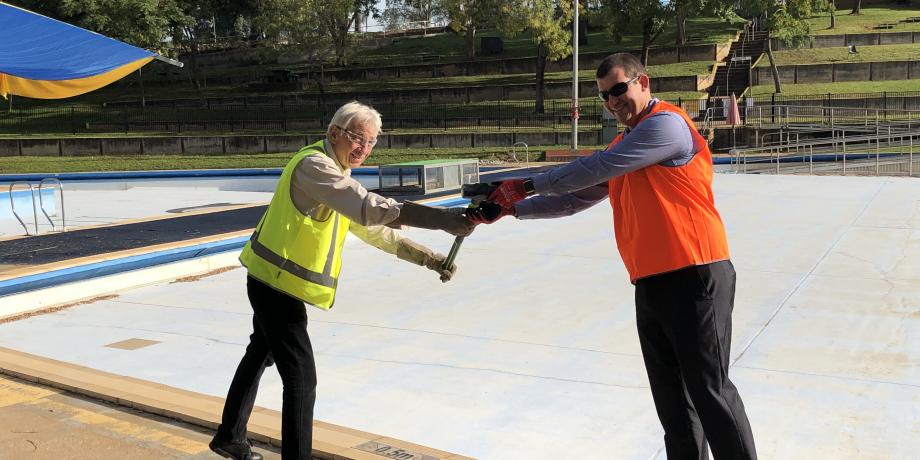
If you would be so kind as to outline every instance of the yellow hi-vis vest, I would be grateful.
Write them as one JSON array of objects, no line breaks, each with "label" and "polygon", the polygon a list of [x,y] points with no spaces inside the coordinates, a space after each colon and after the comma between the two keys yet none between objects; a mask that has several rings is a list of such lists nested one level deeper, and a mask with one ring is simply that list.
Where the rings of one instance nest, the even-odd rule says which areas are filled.
[{"label": "yellow hi-vis vest", "polygon": [[251,238],[242,251],[240,261],[248,270],[248,274],[275,289],[327,311],[333,306],[338,278],[341,268],[341,253],[350,221],[332,209],[316,210],[310,213],[314,218],[300,212],[295,206],[291,196],[291,186],[293,171],[306,156],[317,154],[325,154],[323,141],[319,141],[300,150],[285,167],[267,211],[262,217]]}]

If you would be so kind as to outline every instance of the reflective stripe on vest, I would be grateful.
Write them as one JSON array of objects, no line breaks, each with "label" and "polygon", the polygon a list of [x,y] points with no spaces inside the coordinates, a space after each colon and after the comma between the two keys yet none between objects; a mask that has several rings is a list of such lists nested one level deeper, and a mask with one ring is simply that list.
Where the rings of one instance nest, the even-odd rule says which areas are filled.
[{"label": "reflective stripe on vest", "polygon": [[334,302],[338,278],[341,267],[341,252],[350,221],[339,213],[327,208],[329,212],[310,212],[308,216],[295,207],[291,194],[293,172],[305,157],[316,154],[324,155],[324,143],[320,141],[300,150],[285,167],[271,202],[252,236],[240,255],[240,261],[248,270],[249,275],[282,292],[322,309],[330,309]]},{"label": "reflective stripe on vest", "polygon": [[[700,265],[729,259],[729,251],[723,223],[715,207],[711,186],[712,176],[712,157],[706,140],[699,134],[690,118],[680,108],[660,100],[639,122],[661,110],[679,114],[690,129],[697,150],[689,163],[679,166],[652,165],[611,179],[608,184],[610,202],[613,209],[614,226],[618,249],[632,281],[649,276],[668,272],[694,265]],[[623,139],[621,133],[609,144],[608,149]]]},{"label": "reflective stripe on vest", "polygon": [[338,227],[338,218],[334,224],[332,239],[330,243],[327,258],[327,262],[322,273],[317,273],[306,268],[289,259],[284,258],[262,244],[258,241],[259,231],[254,232],[250,240],[251,249],[257,255],[280,269],[285,271],[301,279],[323,286],[333,288],[337,287],[337,279],[331,276],[332,262],[336,248],[335,243]]}]

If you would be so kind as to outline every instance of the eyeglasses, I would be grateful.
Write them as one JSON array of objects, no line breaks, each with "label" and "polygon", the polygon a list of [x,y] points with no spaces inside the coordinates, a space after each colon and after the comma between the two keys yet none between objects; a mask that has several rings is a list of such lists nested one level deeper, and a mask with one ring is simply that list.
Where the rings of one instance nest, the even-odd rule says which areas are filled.
[{"label": "eyeglasses", "polygon": [[365,145],[368,147],[373,148],[377,143],[377,138],[367,139],[362,135],[351,131],[343,127],[339,127],[348,139],[352,142],[361,145]]},{"label": "eyeglasses", "polygon": [[623,82],[619,82],[610,87],[610,89],[606,90],[602,90],[598,92],[599,98],[603,101],[607,101],[610,96],[618,97],[625,93],[628,89],[628,85],[632,83],[638,79],[642,75],[640,74],[627,81]]}]

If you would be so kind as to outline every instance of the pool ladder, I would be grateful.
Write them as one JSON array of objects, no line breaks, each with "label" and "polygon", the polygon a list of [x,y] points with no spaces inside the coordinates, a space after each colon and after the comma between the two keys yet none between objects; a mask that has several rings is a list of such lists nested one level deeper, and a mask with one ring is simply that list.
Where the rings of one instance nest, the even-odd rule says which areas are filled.
[{"label": "pool ladder", "polygon": [[[60,180],[55,178],[44,178],[39,183],[37,189],[38,201],[36,204],[36,189],[31,183],[22,181],[10,183],[9,190],[10,207],[13,214],[23,227],[27,236],[31,236],[40,235],[39,227],[38,210],[41,209],[42,213],[51,225],[51,231],[58,231],[55,223],[44,206],[42,191],[47,185],[52,191],[52,204],[53,202],[53,191],[56,187],[60,192],[61,200],[61,226],[59,231],[63,232],[66,231],[66,226],[64,196],[64,189]],[[31,196],[33,213],[33,217],[35,233],[31,234],[27,225],[16,210],[14,195],[14,188],[18,185],[23,185],[28,187]]]},{"label": "pool ladder", "polygon": [[529,166],[529,149],[528,145],[524,142],[515,142],[512,147],[512,157],[515,162],[520,163],[520,161],[517,157],[516,152],[517,154],[517,147],[522,146],[524,150],[525,154],[525,166]]}]

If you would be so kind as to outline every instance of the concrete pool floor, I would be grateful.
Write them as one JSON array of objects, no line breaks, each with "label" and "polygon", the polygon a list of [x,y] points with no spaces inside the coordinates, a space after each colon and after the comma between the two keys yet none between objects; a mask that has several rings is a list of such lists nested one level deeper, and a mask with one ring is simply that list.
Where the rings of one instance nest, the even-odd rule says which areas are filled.
[{"label": "concrete pool floor", "polygon": [[[602,204],[573,217],[542,221],[506,220],[479,228],[464,244],[457,262],[461,269],[451,283],[441,284],[432,273],[348,239],[337,305],[329,312],[309,308],[311,337],[320,369],[316,419],[482,459],[664,459],[662,435],[653,407],[635,332],[632,290],[614,246],[609,206]],[[908,178],[718,175],[715,180],[716,202],[725,220],[738,277],[731,374],[745,401],[761,458],[910,459],[920,447],[920,181]],[[187,282],[164,282],[119,292],[117,297],[0,325],[0,346],[222,398],[251,331],[251,315],[245,294],[242,268]],[[280,410],[282,387],[275,371],[264,375],[257,405]],[[406,235],[446,253],[452,237],[412,229]],[[145,346],[130,351],[105,346],[131,339],[151,341]],[[217,191],[202,201],[226,202]]]}]

